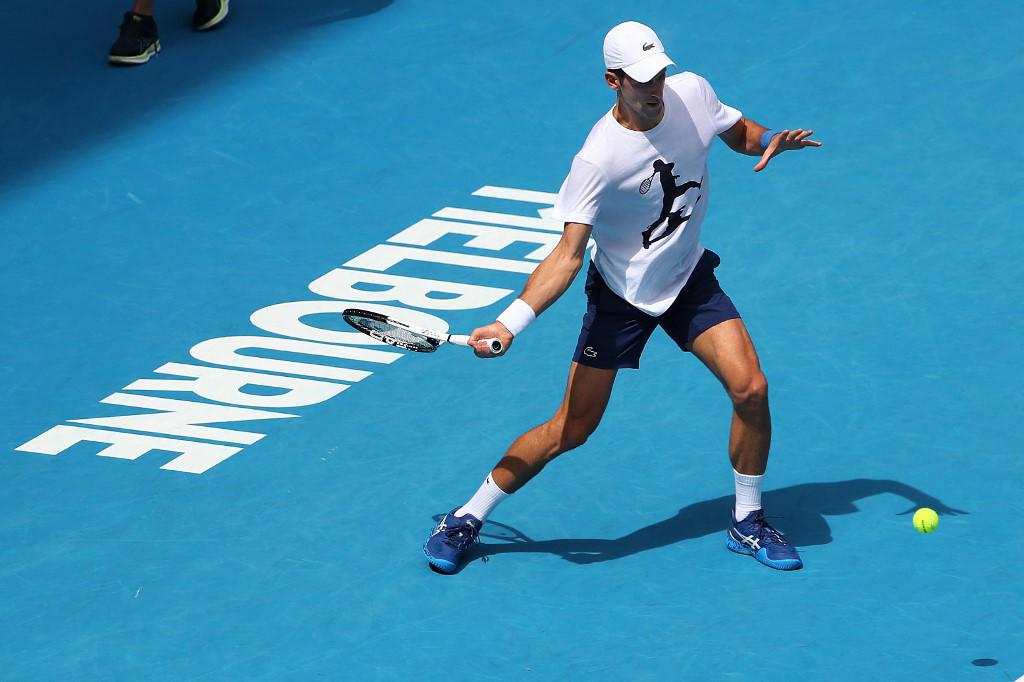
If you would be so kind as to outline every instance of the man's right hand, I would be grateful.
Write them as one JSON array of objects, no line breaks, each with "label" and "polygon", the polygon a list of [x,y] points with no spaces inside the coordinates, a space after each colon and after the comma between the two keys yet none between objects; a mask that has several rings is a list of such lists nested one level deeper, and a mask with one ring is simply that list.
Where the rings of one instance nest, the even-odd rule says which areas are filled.
[{"label": "man's right hand", "polygon": [[[477,357],[484,358],[492,358],[499,357],[507,352],[512,343],[514,338],[507,328],[501,323],[496,321],[488,325],[474,329],[470,336],[470,343]],[[483,339],[496,338],[500,340],[503,346],[502,352],[497,354],[493,353],[490,347]]]}]

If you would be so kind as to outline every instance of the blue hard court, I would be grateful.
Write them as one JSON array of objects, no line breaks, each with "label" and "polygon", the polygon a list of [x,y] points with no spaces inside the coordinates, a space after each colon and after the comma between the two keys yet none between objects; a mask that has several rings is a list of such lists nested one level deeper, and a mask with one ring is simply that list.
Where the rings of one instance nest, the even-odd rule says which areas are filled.
[{"label": "blue hard court", "polygon": [[[1015,2],[796,3],[517,3],[236,0],[226,26],[208,35],[189,31],[189,2],[158,1],[163,52],[142,68],[114,69],[104,62],[124,6],[109,2],[42,4],[9,0],[0,9],[0,229],[3,264],[3,422],[0,426],[0,680],[45,680],[653,679],[666,680],[1013,680],[1024,674],[1024,614],[1019,365],[1024,145],[1014,125],[1024,99],[1023,5]],[[564,456],[497,510],[472,561],[454,577],[429,572],[419,550],[435,518],[468,497],[514,437],[546,419],[558,404],[583,308],[582,278],[498,361],[482,362],[458,348],[420,356],[346,342],[330,273],[359,272],[461,283],[492,296],[481,308],[424,310],[461,332],[492,320],[521,287],[552,232],[547,209],[589,127],[613,102],[602,78],[601,41],[609,27],[630,18],[652,25],[680,67],[707,76],[723,100],[769,126],[813,128],[824,148],[779,156],[764,173],[717,142],[710,161],[716,187],[702,237],[724,259],[717,275],[745,317],[771,385],[774,439],[764,498],[767,511],[801,550],[806,566],[794,574],[772,571],[723,549],[733,488],[726,450],[730,403],[712,375],[658,333],[637,372],[621,372],[604,423],[584,447]],[[290,408],[232,406],[183,390],[182,366],[264,374],[279,386],[247,388],[260,403],[300,386],[334,396]],[[226,420],[189,424],[154,417],[168,400],[191,401],[193,414]],[[935,534],[915,533],[909,515],[923,505],[940,512]],[[364,299],[389,286],[363,282]]]}]

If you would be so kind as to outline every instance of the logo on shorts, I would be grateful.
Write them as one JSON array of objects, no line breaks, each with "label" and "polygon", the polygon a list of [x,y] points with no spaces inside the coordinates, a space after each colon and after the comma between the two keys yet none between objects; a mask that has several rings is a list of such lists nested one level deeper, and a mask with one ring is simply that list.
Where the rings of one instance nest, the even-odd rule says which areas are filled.
[{"label": "logo on shorts", "polygon": [[597,352],[593,348],[589,346],[583,349],[583,354],[588,357],[597,357]]}]

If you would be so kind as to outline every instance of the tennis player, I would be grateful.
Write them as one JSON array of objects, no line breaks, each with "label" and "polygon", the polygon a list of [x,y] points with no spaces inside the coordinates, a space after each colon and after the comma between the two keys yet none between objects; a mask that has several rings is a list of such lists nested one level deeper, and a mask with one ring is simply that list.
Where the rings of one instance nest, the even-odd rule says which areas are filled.
[{"label": "tennis player", "polygon": [[[556,199],[555,214],[565,223],[563,238],[532,274],[520,296],[493,323],[472,331],[472,341],[497,336],[506,347],[566,290],[582,267],[589,237],[597,243],[585,286],[588,304],[570,370],[564,400],[552,418],[517,438],[468,502],[445,515],[423,547],[429,563],[441,572],[455,572],[493,509],[535,476],[555,457],[583,444],[596,428],[607,405],[618,369],[638,367],[642,350],[656,327],[661,327],[683,351],[694,353],[722,383],[733,404],[729,449],[736,490],[735,506],[727,529],[726,548],[778,570],[801,569],[799,552],[766,520],[761,507],[761,492],[769,451],[771,428],[767,384],[747,328],[714,275],[720,257],[700,244],[700,228],[708,207],[709,183],[707,157],[715,135],[738,153],[761,157],[753,169],[758,173],[780,152],[821,146],[803,129],[769,130],[720,101],[707,80],[689,71],[665,77],[672,63],[654,30],[634,21],[613,27],[604,40],[605,80],[616,95],[615,105],[594,126],[574,161]],[[478,357],[496,357],[482,340],[475,345]]]}]

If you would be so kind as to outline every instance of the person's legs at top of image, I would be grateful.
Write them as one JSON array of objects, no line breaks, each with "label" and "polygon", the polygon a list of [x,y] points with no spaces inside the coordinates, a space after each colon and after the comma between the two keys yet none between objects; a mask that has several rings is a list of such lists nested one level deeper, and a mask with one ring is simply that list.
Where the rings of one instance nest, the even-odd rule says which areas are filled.
[{"label": "person's legs at top of image", "polygon": [[196,0],[196,8],[193,15],[192,24],[194,30],[199,31],[206,31],[212,29],[221,25],[228,16],[229,8],[229,0]]},{"label": "person's legs at top of image", "polygon": [[125,13],[120,28],[119,36],[110,49],[108,59],[111,64],[124,65],[135,65],[147,63],[160,49],[160,44],[157,26],[153,17],[153,0],[136,0],[131,10]]},{"label": "person's legs at top of image", "polygon": [[[153,15],[154,0],[136,0],[131,10],[125,13],[118,38],[110,49],[108,58],[110,63],[121,65],[135,65],[147,63],[161,48],[157,27]],[[196,0],[196,6],[192,18],[192,28],[197,31],[207,31],[221,25],[227,17],[229,10],[229,0]]]}]

